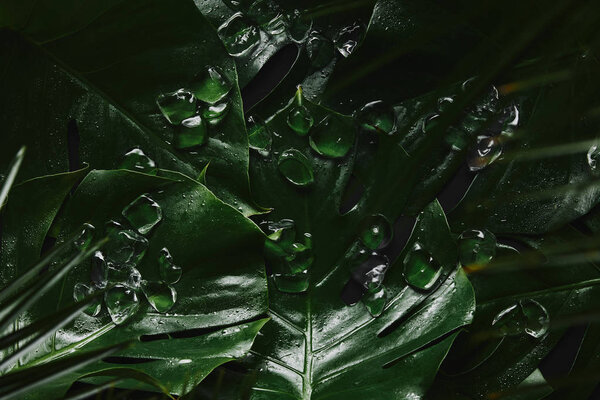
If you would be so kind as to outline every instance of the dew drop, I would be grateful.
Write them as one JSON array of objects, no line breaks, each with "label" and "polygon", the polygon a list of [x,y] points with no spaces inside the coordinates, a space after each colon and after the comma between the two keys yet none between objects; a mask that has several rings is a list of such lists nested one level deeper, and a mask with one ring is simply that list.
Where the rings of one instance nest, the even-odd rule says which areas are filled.
[{"label": "dew drop", "polygon": [[590,148],[587,153],[587,161],[589,166],[592,171],[596,170],[598,166],[598,162],[600,159],[600,148],[599,150],[598,145],[595,144],[590,147]]},{"label": "dew drop", "polygon": [[118,325],[123,323],[133,315],[134,315],[139,306],[139,300],[135,291],[128,287],[121,285],[116,285],[105,293],[105,302],[110,316],[113,322]]},{"label": "dew drop", "polygon": [[368,103],[358,110],[354,115],[359,127],[364,131],[368,133],[377,133],[390,134],[394,133],[396,124],[394,112],[392,108],[387,106],[383,101],[374,101],[369,103]]},{"label": "dew drop", "polygon": [[308,275],[308,271],[304,271],[294,274],[274,274],[273,277],[275,285],[278,290],[282,292],[289,293],[300,293],[305,292],[308,288],[309,284]]},{"label": "dew drop", "polygon": [[287,15],[288,25],[288,36],[293,42],[298,43],[303,43],[308,37],[308,35],[312,27],[312,19],[306,17],[301,14],[299,10],[296,9]]},{"label": "dew drop", "polygon": [[158,262],[159,266],[159,273],[162,280],[167,283],[172,284],[177,283],[180,279],[182,275],[182,268],[174,264],[172,256],[167,248],[164,248],[160,250]]},{"label": "dew drop", "polygon": [[130,263],[136,265],[143,256],[148,246],[148,240],[132,230],[120,230],[120,225],[112,220],[107,226],[107,233],[109,240],[105,246],[105,257],[108,262],[120,265]]},{"label": "dew drop", "polygon": [[229,104],[227,100],[225,100],[220,102],[213,105],[210,105],[202,110],[202,117],[208,124],[212,125],[216,125],[220,123],[226,115],[229,109]]},{"label": "dew drop", "polygon": [[501,334],[506,335],[518,335],[525,333],[530,336],[537,339],[543,338],[547,333],[549,329],[549,324],[550,318],[546,309],[537,301],[531,299],[519,300],[519,302],[504,309],[497,314],[492,323],[492,326],[496,327]]},{"label": "dew drop", "polygon": [[419,243],[415,243],[412,249],[407,254],[404,259],[404,268],[403,275],[407,283],[415,289],[424,290],[431,290],[437,282],[441,274],[442,269],[438,262],[433,257],[430,253],[423,249]]},{"label": "dew drop", "polygon": [[238,12],[221,25],[218,30],[218,34],[221,38],[230,55],[240,57],[250,54],[260,43],[260,33],[257,27],[248,22],[242,13]]},{"label": "dew drop", "polygon": [[[83,301],[87,297],[95,293],[93,288],[83,283],[78,283],[74,285],[73,293],[73,297],[76,302]],[[96,316],[100,313],[101,309],[101,298],[95,298],[84,310],[85,313],[91,316]]]},{"label": "dew drop", "polygon": [[334,39],[335,46],[341,55],[346,58],[350,56],[353,52],[358,44],[361,40],[364,32],[364,28],[361,24],[355,23],[355,24],[342,28],[336,35]]},{"label": "dew drop", "polygon": [[393,227],[387,218],[382,215],[378,214],[367,217],[364,219],[361,225],[360,240],[366,247],[372,250],[380,249],[386,247],[390,242],[393,236]]},{"label": "dew drop", "polygon": [[290,128],[296,132],[299,136],[305,136],[310,130],[314,123],[314,119],[309,111],[305,106],[301,105],[293,105],[290,109],[287,116],[287,123]]},{"label": "dew drop", "polygon": [[212,105],[223,99],[230,91],[233,85],[225,76],[221,70],[217,67],[211,67],[206,68],[203,72],[196,77],[191,85],[191,89],[197,99]]},{"label": "dew drop", "polygon": [[84,223],[81,229],[80,233],[74,241],[75,247],[80,250],[84,250],[88,248],[92,241],[94,236],[95,228],[94,226],[88,223]]},{"label": "dew drop", "polygon": [[351,148],[354,143],[355,137],[355,132],[353,128],[346,125],[337,117],[328,115],[315,126],[310,135],[309,142],[311,148],[321,155],[332,158],[340,158],[345,156]]},{"label": "dew drop", "polygon": [[481,265],[489,262],[495,256],[496,250],[496,237],[492,232],[485,230],[469,230],[465,231],[459,236],[458,241],[459,261],[463,266],[477,264]]},{"label": "dew drop", "polygon": [[369,313],[374,317],[380,316],[384,309],[386,302],[386,293],[385,289],[382,285],[377,291],[367,293],[363,296],[362,301],[366,308]]},{"label": "dew drop", "polygon": [[165,313],[173,307],[177,299],[177,293],[173,287],[163,282],[142,281],[141,285],[143,293],[144,293],[150,305],[159,313]]},{"label": "dew drop", "polygon": [[204,145],[208,139],[208,132],[205,119],[198,115],[193,116],[193,117],[186,119],[182,122],[182,126],[175,135],[173,146],[179,149],[184,149]]},{"label": "dew drop", "polygon": [[291,247],[291,254],[285,257],[292,273],[293,274],[301,273],[307,270],[313,264],[314,258],[311,248],[301,243],[293,243]]},{"label": "dew drop", "polygon": [[386,256],[373,252],[352,272],[353,279],[359,283],[370,293],[374,293],[378,291],[383,283],[387,271],[389,267],[389,261]]},{"label": "dew drop", "polygon": [[125,154],[121,163],[118,169],[124,169],[148,174],[153,175],[157,175],[157,169],[154,161],[144,154],[142,150],[138,148],[135,148]]},{"label": "dew drop", "polygon": [[481,170],[489,165],[499,158],[502,153],[502,147],[500,139],[498,136],[488,137],[490,136],[478,136],[476,146],[471,157],[467,160],[469,168],[473,172]]},{"label": "dew drop", "polygon": [[123,209],[122,214],[140,234],[147,234],[162,218],[162,208],[152,199],[146,195],[141,195],[131,203]]},{"label": "dew drop", "polygon": [[93,255],[90,262],[91,264],[90,275],[92,283],[97,287],[102,289],[105,288],[108,282],[108,269],[106,261],[102,252],[96,251]]},{"label": "dew drop", "polygon": [[289,149],[281,153],[278,162],[278,168],[280,172],[288,181],[297,186],[307,186],[313,183],[314,179],[312,167],[310,161],[299,151],[295,149]]},{"label": "dew drop", "polygon": [[249,117],[249,122],[248,135],[249,147],[254,150],[264,157],[266,157],[270,154],[272,143],[272,135],[268,127],[261,121],[253,117]]},{"label": "dew drop", "polygon": [[196,110],[196,99],[192,93],[185,89],[179,89],[178,91],[171,93],[158,95],[156,102],[163,116],[173,125],[178,125],[185,119],[193,116]]},{"label": "dew drop", "polygon": [[291,252],[292,248],[292,245],[296,239],[296,235],[295,222],[290,219],[283,219],[276,222],[268,222],[266,225],[268,233],[268,237],[271,241],[275,242],[287,252]]}]

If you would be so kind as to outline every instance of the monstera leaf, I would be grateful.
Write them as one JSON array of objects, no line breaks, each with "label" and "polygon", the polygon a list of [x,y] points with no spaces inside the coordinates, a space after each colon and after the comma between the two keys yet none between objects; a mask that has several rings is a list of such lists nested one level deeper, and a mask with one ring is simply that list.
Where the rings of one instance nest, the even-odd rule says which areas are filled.
[{"label": "monstera leaf", "polygon": [[[236,210],[219,200],[201,184],[174,172],[163,171],[167,178],[123,170],[103,171],[94,170],[87,175],[64,206],[53,228],[59,230],[59,241],[79,230],[84,222],[93,224],[101,236],[106,221],[122,218],[122,209],[141,195],[151,196],[161,211],[161,219],[145,240],[123,226],[123,230],[136,237],[143,250],[134,254],[140,259],[136,268],[129,265],[125,277],[117,264],[110,267],[85,263],[77,267],[64,279],[63,284],[42,297],[24,318],[24,322],[42,317],[72,303],[74,287],[78,284],[92,285],[91,280],[107,279],[109,285],[117,285],[105,294],[104,304],[97,304],[92,316],[83,314],[55,334],[51,341],[32,352],[23,360],[24,366],[41,365],[77,350],[84,349],[94,350],[130,339],[136,341],[135,345],[111,358],[69,374],[50,388],[55,395],[66,390],[72,382],[85,376],[95,382],[107,379],[88,377],[102,372],[104,377],[125,368],[143,373],[160,382],[169,392],[181,394],[190,390],[216,366],[241,356],[249,349],[257,332],[267,320],[257,318],[266,311],[266,294],[261,249],[263,237],[259,229]],[[15,274],[23,273],[33,255],[39,254],[52,220],[77,177],[82,177],[85,170],[72,173],[37,178],[17,186],[8,204],[3,227],[3,261],[12,266]],[[182,270],[181,281],[168,286],[160,272],[159,256],[162,248],[167,248],[177,266]],[[125,290],[127,285],[131,298],[120,299],[122,307],[131,307],[131,311],[124,311],[111,300],[111,290]],[[13,223],[23,212],[24,206],[28,209],[31,220],[26,231],[21,223]],[[36,398],[47,398],[48,393],[37,391]],[[54,198],[45,195],[50,186],[54,189]],[[141,384],[124,380],[124,385],[134,387]],[[105,257],[111,257],[108,248]]]},{"label": "monstera leaf", "polygon": [[[2,148],[3,160],[8,160],[21,145],[27,144],[33,162],[24,171],[24,178],[64,171],[72,164],[84,159],[93,168],[116,168],[122,156],[136,146],[157,162],[159,167],[174,169],[196,178],[207,163],[211,162],[211,170],[206,178],[210,188],[228,203],[240,208],[246,215],[258,212],[250,199],[247,174],[248,152],[235,66],[219,41],[215,31],[190,2],[167,3],[159,1],[97,1],[82,6],[77,2],[66,0],[62,3],[29,1],[25,3],[8,1],[0,5],[0,27],[6,28],[0,39],[4,59],[11,60],[3,73],[9,77],[2,98],[4,137],[11,139]],[[217,73],[218,90],[229,92],[225,99],[226,114],[218,124],[209,126],[206,145],[189,149],[176,149],[178,137],[187,127],[171,125],[160,112],[156,102],[159,95],[174,92],[182,88],[191,90],[205,82],[209,67]],[[214,96],[196,93],[202,101],[213,102]],[[27,45],[12,29],[27,38]],[[62,10],[59,17],[51,10]]]}]

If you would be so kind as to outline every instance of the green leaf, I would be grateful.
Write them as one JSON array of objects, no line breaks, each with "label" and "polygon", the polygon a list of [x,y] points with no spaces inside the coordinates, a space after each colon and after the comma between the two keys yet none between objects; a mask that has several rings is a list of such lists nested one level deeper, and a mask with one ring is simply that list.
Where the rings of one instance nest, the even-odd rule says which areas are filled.
[{"label": "green leaf", "polygon": [[[10,144],[3,146],[4,151],[13,152],[23,144],[27,144],[33,162],[27,166],[23,176],[30,177],[66,170],[67,164],[67,130],[79,135],[79,158],[93,168],[108,169],[117,167],[125,153],[137,145],[162,168],[177,170],[193,177],[198,175],[207,162],[211,161],[211,174],[206,178],[210,188],[228,203],[237,205],[247,215],[259,212],[250,199],[247,173],[248,151],[235,65],[223,48],[214,30],[190,1],[169,4],[159,1],[95,1],[83,7],[70,0],[59,3],[33,0],[25,3],[7,1],[0,6],[1,26],[16,30],[29,39],[31,47],[13,33],[4,31],[0,37],[0,51],[5,59],[12,60],[3,73],[9,83],[2,98],[3,118],[0,123],[9,127],[4,134]],[[161,114],[156,104],[157,95],[189,87],[197,76],[209,66],[217,67],[232,85],[231,94],[228,98],[230,111],[218,125],[209,127],[209,143],[192,151],[175,149],[171,144],[181,127],[171,126]],[[57,16],[48,10],[70,10]],[[55,162],[45,163],[49,158]]]},{"label": "green leaf", "polygon": [[[258,228],[230,206],[219,200],[204,186],[176,172],[161,172],[170,177],[153,176],[124,170],[106,171],[93,170],[89,173],[77,188],[61,212],[57,224],[60,228],[60,241],[79,231],[84,221],[93,224],[100,235],[107,220],[120,217],[121,210],[139,195],[147,192],[162,208],[162,219],[148,235],[149,247],[138,266],[143,278],[150,281],[159,281],[158,260],[161,248],[168,248],[175,263],[183,269],[182,280],[173,285],[179,298],[168,314],[157,313],[150,306],[141,292],[137,292],[141,306],[139,311],[122,325],[115,325],[104,308],[96,318],[83,314],[55,334],[45,351],[42,346],[24,359],[24,368],[31,365],[43,365],[49,361],[59,359],[73,351],[94,350],[126,340],[135,340],[136,344],[113,359],[100,362],[66,376],[54,390],[66,390],[71,383],[84,375],[124,367],[121,363],[136,359],[140,361],[127,366],[160,381],[170,393],[181,394],[190,390],[217,366],[243,355],[250,347],[258,331],[267,320],[257,318],[266,311],[266,287],[261,250],[263,237]],[[36,319],[72,303],[72,290],[77,282],[90,283],[90,266],[86,262],[75,268],[63,281],[62,286],[44,296],[28,314],[28,318]],[[35,235],[19,239],[24,250],[39,238]],[[125,380],[119,386],[140,387],[135,381]],[[29,187],[28,197],[37,198],[35,187]],[[24,229],[16,225],[4,234]],[[12,196],[6,210],[11,210]]]}]

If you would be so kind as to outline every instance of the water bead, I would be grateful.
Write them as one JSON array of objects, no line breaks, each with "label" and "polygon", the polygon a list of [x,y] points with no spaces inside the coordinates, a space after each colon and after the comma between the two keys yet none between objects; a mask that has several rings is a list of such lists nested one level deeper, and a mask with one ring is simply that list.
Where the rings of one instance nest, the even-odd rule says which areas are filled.
[{"label": "water bead", "polygon": [[131,230],[118,230],[114,227],[107,229],[109,240],[104,248],[106,260],[110,263],[119,265],[131,263],[132,264],[137,264],[144,254],[148,246],[148,240],[142,236]]},{"label": "water bead", "polygon": [[478,136],[476,145],[472,155],[468,159],[467,161],[470,171],[475,172],[481,170],[489,165],[499,158],[502,153],[502,148],[500,136]]},{"label": "water bead", "polygon": [[292,274],[296,274],[305,271],[313,264],[314,258],[311,248],[306,246],[301,243],[294,243],[291,247],[291,254],[286,257],[290,270]]},{"label": "water bead", "polygon": [[202,118],[210,125],[216,125],[220,123],[226,115],[229,109],[229,104],[227,100],[225,100],[220,102],[213,105],[208,106],[202,110]]},{"label": "water bead", "polygon": [[[94,289],[86,284],[81,283],[77,283],[74,287],[73,292],[73,297],[76,302],[82,302],[85,298],[94,294]],[[83,311],[90,316],[96,316],[100,313],[101,309],[101,298],[94,298]]]},{"label": "water bead", "polygon": [[243,15],[244,14],[238,12],[222,24],[218,29],[218,33],[230,55],[239,57],[248,55],[260,44],[260,33],[257,27],[249,23]]},{"label": "water bead", "polygon": [[173,144],[175,148],[181,149],[185,149],[202,145],[206,143],[208,139],[208,128],[205,119],[199,115],[194,116],[184,120],[180,129],[176,132]]},{"label": "water bead", "polygon": [[80,233],[74,241],[75,247],[80,250],[84,250],[88,248],[92,241],[94,236],[95,228],[94,226],[88,223],[84,223]]},{"label": "water bead", "polygon": [[90,262],[91,266],[90,271],[90,277],[93,284],[97,287],[102,289],[105,288],[108,282],[108,270],[107,263],[104,256],[102,252],[96,251],[93,255]]},{"label": "water bead", "polygon": [[376,291],[366,293],[361,299],[367,310],[371,315],[371,316],[376,318],[381,315],[385,307],[386,301],[386,292],[383,286]]},{"label": "water bead", "polygon": [[276,287],[279,291],[287,293],[300,293],[305,292],[308,288],[309,284],[308,275],[308,271],[304,271],[294,274],[274,274],[273,279]]},{"label": "water bead", "polygon": [[421,244],[415,243],[413,247],[406,255],[403,262],[404,266],[403,276],[407,283],[414,288],[420,290],[429,290],[433,288],[441,275],[442,269],[440,265],[429,252],[422,248]]},{"label": "water bead", "polygon": [[212,105],[223,99],[230,91],[233,85],[225,76],[223,72],[217,67],[211,67],[206,68],[203,72],[196,77],[192,83],[191,88],[196,98],[204,102]]},{"label": "water bead", "polygon": [[142,290],[151,306],[159,313],[165,313],[173,307],[177,299],[177,293],[173,287],[163,282],[142,281],[141,286]]},{"label": "water bead", "polygon": [[179,125],[184,120],[194,115],[196,108],[196,99],[192,92],[185,89],[179,89],[178,91],[171,93],[158,95],[156,102],[163,116],[173,125]]},{"label": "water bead", "polygon": [[138,148],[134,148],[125,154],[121,163],[118,169],[124,169],[148,174],[153,175],[157,175],[157,170],[155,162],[145,154],[142,150]]},{"label": "water bead", "polygon": [[287,14],[288,28],[288,37],[294,42],[299,44],[304,42],[308,37],[309,34],[312,27],[312,19],[306,18],[301,14],[299,10],[296,9],[291,12]]},{"label": "water bead", "polygon": [[249,120],[248,139],[249,143],[249,147],[257,152],[264,157],[268,156],[270,153],[272,145],[272,135],[268,127],[263,123],[259,121],[253,117],[250,117]]},{"label": "water bead", "polygon": [[380,249],[386,247],[390,242],[393,236],[393,227],[387,218],[382,215],[379,214],[366,217],[361,224],[361,229],[359,238],[366,247],[372,250]]},{"label": "water bead", "polygon": [[131,203],[123,209],[122,214],[140,234],[147,234],[162,218],[162,208],[152,199],[146,195],[141,195]]},{"label": "water bead", "polygon": [[105,294],[105,303],[112,321],[117,325],[122,324],[135,314],[139,306],[139,300],[135,291],[135,290],[123,285],[116,285],[109,289]]},{"label": "water bead", "polygon": [[310,130],[314,123],[314,119],[309,110],[305,106],[301,105],[292,105],[288,113],[287,118],[287,123],[290,128],[296,132],[299,136],[305,136]]},{"label": "water bead", "polygon": [[162,280],[167,283],[172,284],[177,283],[180,279],[182,275],[182,268],[174,264],[172,256],[167,248],[164,248],[160,251],[158,260],[159,268],[159,273]]},{"label": "water bead", "polygon": [[360,264],[352,273],[353,279],[359,283],[369,292],[373,293],[379,290],[379,289],[383,283],[386,273],[389,268],[389,261],[386,256],[373,252],[363,261]]},{"label": "water bead", "polygon": [[586,156],[588,165],[592,171],[596,171],[596,170],[598,166],[598,162],[600,159],[600,150],[597,144],[593,144],[589,149]]},{"label": "water bead", "polygon": [[537,339],[543,338],[548,333],[550,318],[548,312],[539,302],[531,299],[525,299],[500,311],[492,321],[492,325],[503,335],[519,335],[523,333]]},{"label": "water bead", "polygon": [[379,100],[368,103],[355,112],[354,116],[359,126],[359,128],[365,132],[377,134],[377,133],[390,134],[395,133],[396,125],[395,115],[393,109],[385,104],[384,102]]},{"label": "water bead", "polygon": [[481,265],[489,262],[496,255],[496,237],[492,232],[485,230],[469,230],[462,232],[458,239],[458,243],[459,261],[463,266],[477,264]]},{"label": "water bead", "polygon": [[289,149],[281,153],[278,162],[278,168],[280,172],[288,181],[297,186],[307,186],[313,183],[314,179],[312,167],[310,161],[299,151],[295,149]]},{"label": "water bead", "polygon": [[360,24],[356,23],[354,24],[343,28],[335,35],[334,41],[336,48],[341,55],[346,58],[350,56],[353,52],[358,44],[361,40],[364,32],[364,27]]},{"label": "water bead", "polygon": [[345,156],[354,144],[355,136],[355,132],[353,127],[343,123],[339,117],[328,115],[313,128],[309,140],[310,147],[322,156],[333,158],[340,158]]},{"label": "water bead", "polygon": [[268,235],[269,239],[276,242],[283,248],[287,251],[291,251],[293,244],[296,239],[296,235],[295,222],[290,219],[283,219],[276,222],[271,222],[267,223],[267,227]]}]

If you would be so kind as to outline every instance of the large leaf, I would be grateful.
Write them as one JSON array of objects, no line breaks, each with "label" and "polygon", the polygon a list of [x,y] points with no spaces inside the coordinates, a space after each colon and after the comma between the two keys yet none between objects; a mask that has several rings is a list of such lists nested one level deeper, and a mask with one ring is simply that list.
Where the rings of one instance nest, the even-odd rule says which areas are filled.
[{"label": "large leaf", "polygon": [[[257,211],[250,199],[247,174],[248,150],[234,63],[222,46],[215,31],[189,0],[174,4],[158,1],[97,1],[81,6],[78,2],[67,0],[59,3],[48,1],[33,1],[24,2],[4,1],[0,7],[0,26],[19,31],[38,49],[31,48],[14,34],[3,31],[0,41],[3,59],[9,60],[2,72],[6,83],[2,99],[4,135],[10,140],[2,147],[10,155],[22,144],[27,144],[35,162],[30,163],[24,175],[29,177],[66,170],[67,164],[67,130],[76,131],[80,138],[71,140],[71,151],[79,142],[80,159],[90,164],[92,168],[115,168],[124,154],[135,146],[139,146],[158,163],[159,167],[178,170],[195,178],[209,161],[212,165],[207,178],[208,185],[222,198],[249,214]],[[171,144],[178,128],[170,125],[160,112],[155,102],[159,94],[185,88],[209,66],[218,67],[233,86],[229,98],[229,111],[222,122],[210,129],[208,143],[192,151],[175,149]]]},{"label": "large leaf", "polygon": [[[76,349],[96,349],[128,339],[146,338],[118,356],[69,375],[60,382],[63,392],[75,380],[85,374],[123,367],[122,363],[131,364],[126,360],[139,359],[135,364],[126,366],[158,379],[173,393],[184,393],[190,390],[218,365],[241,356],[249,349],[257,332],[266,320],[256,320],[266,309],[266,291],[261,250],[263,236],[259,229],[234,209],[220,201],[202,185],[180,174],[164,172],[173,178],[152,176],[124,170],[90,172],[78,187],[59,216],[60,238],[66,237],[80,229],[82,223],[89,222],[102,232],[104,223],[112,218],[119,218],[122,209],[139,195],[148,192],[160,204],[163,214],[162,220],[149,236],[150,246],[138,267],[144,280],[158,281],[158,257],[160,249],[167,247],[178,265],[184,270],[182,280],[174,285],[179,298],[168,314],[154,312],[140,292],[141,309],[123,325],[114,325],[104,308],[96,318],[83,314],[71,324],[57,332],[51,342],[24,358],[24,362],[37,365],[70,353]],[[36,319],[71,303],[73,287],[76,282],[90,283],[90,264],[83,264],[74,270],[57,289],[49,293],[28,313],[26,320]],[[3,240],[19,244],[5,251],[8,258],[39,251],[39,245],[44,239],[46,231],[42,229],[24,237],[22,226],[11,226],[3,234]],[[40,193],[37,185],[26,185],[28,199],[36,199]],[[17,264],[18,271],[26,268],[26,264]],[[39,180],[51,182],[51,177]],[[128,386],[137,386],[129,381]],[[7,212],[13,209],[9,204]]]}]

